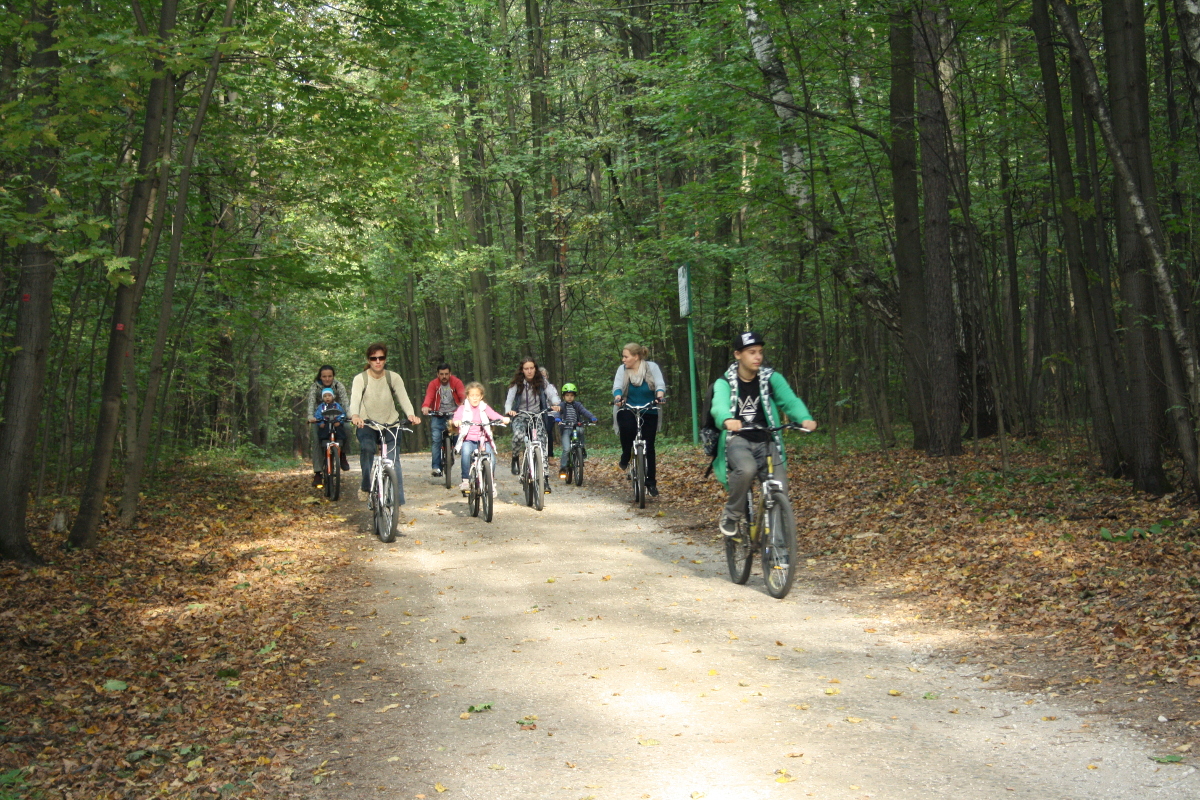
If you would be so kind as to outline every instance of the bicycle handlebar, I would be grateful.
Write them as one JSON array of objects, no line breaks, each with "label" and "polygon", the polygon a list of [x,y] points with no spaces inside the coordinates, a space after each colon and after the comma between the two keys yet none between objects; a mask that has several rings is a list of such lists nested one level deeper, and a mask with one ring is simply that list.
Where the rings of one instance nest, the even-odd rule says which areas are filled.
[{"label": "bicycle handlebar", "polygon": [[464,427],[464,428],[473,426],[478,427],[487,427],[498,426],[503,427],[508,424],[506,421],[489,419],[483,422],[475,422],[464,420],[459,422],[459,427]]},{"label": "bicycle handlebar", "polygon": [[783,430],[798,430],[804,433],[811,433],[811,431],[803,427],[799,424],[790,422],[779,426],[771,427],[744,423],[738,431],[728,431],[732,433],[738,433],[746,431],[766,431],[774,433]]},{"label": "bicycle handlebar", "polygon": [[413,432],[411,428],[405,427],[402,423],[398,422],[390,424],[379,423],[373,420],[367,419],[363,419],[363,424],[379,432],[391,432],[397,430],[404,432]]},{"label": "bicycle handlebar", "polygon": [[623,404],[619,407],[624,410],[637,411],[642,411],[663,405],[665,400],[661,401],[653,401],[649,403],[638,406],[635,406],[627,404]]}]

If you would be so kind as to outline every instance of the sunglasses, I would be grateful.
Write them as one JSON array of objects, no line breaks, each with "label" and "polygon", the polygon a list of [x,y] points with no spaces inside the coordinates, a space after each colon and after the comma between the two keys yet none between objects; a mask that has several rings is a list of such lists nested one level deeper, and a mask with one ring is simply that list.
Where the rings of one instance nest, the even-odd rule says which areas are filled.
[{"label": "sunglasses", "polygon": [[372,356],[367,358],[370,361],[385,361],[387,356]]}]

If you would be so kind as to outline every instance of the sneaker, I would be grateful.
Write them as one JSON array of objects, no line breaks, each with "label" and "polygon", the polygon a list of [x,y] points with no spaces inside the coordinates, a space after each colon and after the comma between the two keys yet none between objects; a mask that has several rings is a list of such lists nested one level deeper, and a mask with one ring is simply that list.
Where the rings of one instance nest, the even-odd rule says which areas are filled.
[{"label": "sneaker", "polygon": [[623,473],[627,471],[629,467],[629,462],[620,462],[618,465],[618,470]]},{"label": "sneaker", "polygon": [[443,477],[443,471],[440,469],[435,469],[431,471],[431,476],[436,478],[439,477]]},{"label": "sneaker", "polygon": [[313,474],[312,482],[312,486],[316,488],[320,488],[323,486],[322,479],[322,473],[317,472]]},{"label": "sneaker", "polygon": [[558,476],[560,480],[566,480],[568,476],[568,472],[564,469],[560,469]]},{"label": "sneaker", "polygon": [[723,516],[719,526],[722,533],[726,536],[732,537],[732,536],[736,535],[739,522],[739,520],[729,516]]},{"label": "sneaker", "polygon": [[344,452],[340,454],[340,466],[343,471],[350,471],[350,465],[347,457]]},{"label": "sneaker", "polygon": [[646,490],[651,497],[658,497],[658,491],[656,483],[652,482],[647,482],[645,485]]},{"label": "sneaker", "polygon": [[551,494],[551,488],[548,476],[544,480],[544,494]]},{"label": "sneaker", "polygon": [[366,502],[370,501],[370,495],[368,491],[360,489],[357,496],[359,501]]},{"label": "sneaker", "polygon": [[494,498],[498,497],[498,488],[494,483],[492,493],[492,497]]},{"label": "sneaker", "polygon": [[468,479],[462,479],[460,486],[460,491],[466,494],[469,492],[470,486]]},{"label": "sneaker", "polygon": [[515,476],[519,475],[518,460],[518,456],[514,453],[512,457],[511,464],[511,473]]}]

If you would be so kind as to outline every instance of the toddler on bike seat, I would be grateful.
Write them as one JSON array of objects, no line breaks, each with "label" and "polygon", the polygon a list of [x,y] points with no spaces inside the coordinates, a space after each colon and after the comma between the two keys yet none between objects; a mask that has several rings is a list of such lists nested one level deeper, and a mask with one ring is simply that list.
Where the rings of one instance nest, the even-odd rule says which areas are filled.
[{"label": "toddler on bike seat", "polygon": [[[318,420],[318,440],[322,442],[329,440],[331,434],[344,450],[346,438],[344,424],[347,419],[344,409],[336,400],[333,388],[325,388],[321,394],[321,400],[316,409],[316,416]],[[338,411],[337,417],[326,415],[325,411]]]}]

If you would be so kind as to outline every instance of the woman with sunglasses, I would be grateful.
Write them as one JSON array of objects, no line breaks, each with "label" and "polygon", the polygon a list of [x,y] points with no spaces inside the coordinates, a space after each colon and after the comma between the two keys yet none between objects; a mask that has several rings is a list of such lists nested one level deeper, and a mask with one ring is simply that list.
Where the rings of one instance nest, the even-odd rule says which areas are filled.
[{"label": "woman with sunglasses", "polygon": [[[370,419],[385,426],[400,422],[401,410],[413,426],[421,422],[406,391],[404,381],[399,374],[386,370],[387,346],[381,343],[373,343],[367,347],[368,369],[356,375],[352,384],[349,410],[351,420],[356,427],[360,450],[360,465],[362,472],[359,499],[365,501],[368,497],[371,468],[381,435],[371,428],[364,427],[364,419]],[[395,458],[399,504],[404,504],[403,482],[399,459]]]}]

